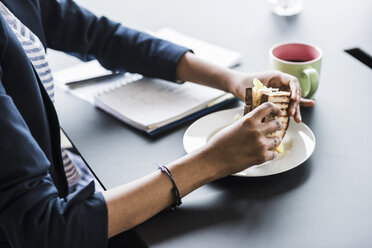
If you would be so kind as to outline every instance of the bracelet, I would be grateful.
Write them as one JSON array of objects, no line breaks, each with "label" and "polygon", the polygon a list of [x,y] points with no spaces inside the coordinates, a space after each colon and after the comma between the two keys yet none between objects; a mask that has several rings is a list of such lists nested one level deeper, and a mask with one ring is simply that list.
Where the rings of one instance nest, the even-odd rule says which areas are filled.
[{"label": "bracelet", "polygon": [[162,172],[166,173],[171,180],[173,184],[172,192],[173,198],[173,203],[170,207],[171,212],[172,211],[175,211],[182,203],[182,202],[179,190],[176,184],[172,175],[166,166],[157,165],[157,168]]}]

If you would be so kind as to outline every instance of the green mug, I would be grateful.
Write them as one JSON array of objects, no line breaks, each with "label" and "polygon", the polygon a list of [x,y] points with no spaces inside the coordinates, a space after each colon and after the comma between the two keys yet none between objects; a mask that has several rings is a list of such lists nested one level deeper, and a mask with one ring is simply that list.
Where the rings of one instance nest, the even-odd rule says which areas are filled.
[{"label": "green mug", "polygon": [[317,89],[319,85],[319,79],[321,63],[323,53],[318,47],[311,45],[303,43],[284,43],[272,47],[269,52],[270,62],[270,67],[279,71],[290,74],[298,78],[302,89],[302,97],[309,99],[313,99]]}]

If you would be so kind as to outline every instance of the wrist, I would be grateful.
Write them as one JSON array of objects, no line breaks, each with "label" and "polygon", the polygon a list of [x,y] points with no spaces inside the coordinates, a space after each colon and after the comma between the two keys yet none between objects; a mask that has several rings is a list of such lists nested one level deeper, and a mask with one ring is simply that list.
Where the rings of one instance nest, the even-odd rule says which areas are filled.
[{"label": "wrist", "polygon": [[230,75],[229,80],[227,84],[229,88],[229,92],[233,94],[238,97],[241,101],[244,101],[245,95],[245,89],[249,87],[253,87],[253,81],[254,77],[252,74],[244,73],[237,71],[232,71]]},{"label": "wrist", "polygon": [[216,78],[220,79],[219,80],[218,84],[220,85],[220,88],[227,92],[234,94],[236,90],[236,84],[234,79],[235,77],[235,71],[234,71],[230,69],[223,68],[220,72],[220,73]]},{"label": "wrist", "polygon": [[228,92],[233,94],[236,96],[240,95],[239,94],[239,90],[240,90],[242,76],[243,74],[239,72],[233,70],[229,70],[229,73],[227,73],[226,78],[226,83],[225,83]]},{"label": "wrist", "polygon": [[173,162],[167,166],[171,172],[178,187],[181,197],[185,196],[194,190],[206,184],[219,178],[218,173],[215,166],[207,159],[208,155],[206,152],[199,151],[185,156]]}]

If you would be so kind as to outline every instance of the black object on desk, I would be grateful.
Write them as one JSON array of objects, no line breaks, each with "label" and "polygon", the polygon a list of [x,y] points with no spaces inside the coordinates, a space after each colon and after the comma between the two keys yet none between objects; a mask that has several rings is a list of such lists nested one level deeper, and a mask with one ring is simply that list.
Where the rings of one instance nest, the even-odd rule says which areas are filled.
[{"label": "black object on desk", "polygon": [[345,52],[349,54],[367,66],[371,69],[372,69],[372,56],[370,55],[366,52],[359,48],[352,48],[350,49],[346,49]]}]

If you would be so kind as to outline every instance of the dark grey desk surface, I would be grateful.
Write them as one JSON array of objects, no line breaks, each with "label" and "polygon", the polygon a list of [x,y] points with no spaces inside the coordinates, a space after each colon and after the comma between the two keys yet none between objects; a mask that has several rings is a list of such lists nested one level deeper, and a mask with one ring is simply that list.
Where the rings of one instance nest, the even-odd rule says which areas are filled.
[{"label": "dark grey desk surface", "polygon": [[[371,114],[372,70],[343,52],[343,49],[358,46],[372,54],[372,2],[368,0],[348,1],[305,1],[302,13],[298,16],[287,18],[275,16],[270,12],[268,1],[205,1],[191,0],[187,1],[161,0],[155,1],[85,0],[80,2],[100,14],[105,14],[134,27],[153,30],[168,26],[190,35],[240,52],[244,58],[244,64],[237,70],[254,71],[267,69],[267,53],[270,46],[283,41],[304,41],[316,44],[324,50],[320,87],[316,96],[317,106],[303,111],[304,122],[313,130],[317,141],[316,149],[310,159],[292,171],[271,177],[252,179],[227,178],[202,187],[186,197],[180,210],[173,214],[161,214],[136,228],[149,247],[367,247],[372,245],[372,209]],[[57,95],[57,106],[62,126],[107,189],[128,182],[153,171],[152,162],[167,163],[185,154],[182,144],[182,137],[189,123],[157,139],[148,138],[88,104],[65,93],[59,91]],[[52,53],[52,63],[56,69],[69,66],[71,59]]]}]

